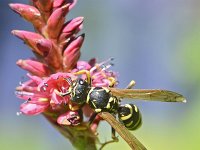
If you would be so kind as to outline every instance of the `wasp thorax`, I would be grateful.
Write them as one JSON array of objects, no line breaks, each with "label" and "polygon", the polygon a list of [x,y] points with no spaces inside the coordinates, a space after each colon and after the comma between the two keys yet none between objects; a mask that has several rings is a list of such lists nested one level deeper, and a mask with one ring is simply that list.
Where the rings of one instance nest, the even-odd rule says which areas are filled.
[{"label": "wasp thorax", "polygon": [[82,104],[86,102],[86,100],[90,87],[90,85],[84,80],[80,78],[76,80],[73,84],[71,88],[71,101],[78,104]]},{"label": "wasp thorax", "polygon": [[93,87],[89,92],[87,99],[87,103],[91,106],[90,107],[94,109],[96,113],[102,112],[106,112],[115,113],[117,111],[118,105],[118,99],[116,97],[112,96],[112,95],[108,89],[104,87]]},{"label": "wasp thorax", "polygon": [[132,104],[126,104],[124,105],[120,105],[118,109],[118,115],[119,119],[125,126],[127,128],[130,130],[134,130],[140,127],[142,123],[142,120],[140,112],[137,106]]}]

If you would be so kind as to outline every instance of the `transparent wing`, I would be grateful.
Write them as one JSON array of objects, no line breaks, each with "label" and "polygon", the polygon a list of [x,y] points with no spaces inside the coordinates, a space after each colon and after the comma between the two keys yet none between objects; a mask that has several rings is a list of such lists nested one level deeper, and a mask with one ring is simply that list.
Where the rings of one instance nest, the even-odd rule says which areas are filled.
[{"label": "transparent wing", "polygon": [[186,102],[186,99],[182,95],[175,92],[170,91],[166,90],[154,89],[125,89],[109,88],[113,95],[123,99],[123,98],[138,99],[153,101],[170,102]]},{"label": "transparent wing", "polygon": [[130,133],[128,129],[115,119],[115,117],[113,117],[110,113],[106,112],[102,112],[98,114],[100,115],[100,116],[110,124],[123,139],[128,143],[131,148],[131,149],[136,150],[147,150],[143,145],[135,136]]}]

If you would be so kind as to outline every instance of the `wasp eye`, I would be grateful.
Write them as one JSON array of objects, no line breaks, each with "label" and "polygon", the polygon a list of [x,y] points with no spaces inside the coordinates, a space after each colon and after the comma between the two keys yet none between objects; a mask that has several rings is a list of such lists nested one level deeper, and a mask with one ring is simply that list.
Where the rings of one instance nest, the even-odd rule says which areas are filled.
[{"label": "wasp eye", "polygon": [[87,82],[85,80],[81,79],[79,79],[78,82],[79,85],[87,85]]},{"label": "wasp eye", "polygon": [[79,80],[79,84],[83,85],[84,83],[84,81],[83,80]]}]

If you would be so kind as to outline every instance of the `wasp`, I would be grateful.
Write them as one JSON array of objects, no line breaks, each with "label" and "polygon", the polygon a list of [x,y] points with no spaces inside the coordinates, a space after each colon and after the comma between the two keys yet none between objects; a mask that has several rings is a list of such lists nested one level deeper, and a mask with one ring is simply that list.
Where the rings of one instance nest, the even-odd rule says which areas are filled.
[{"label": "wasp", "polygon": [[[141,114],[137,106],[132,104],[121,104],[121,99],[125,98],[147,100],[151,101],[174,102],[186,102],[185,98],[181,95],[172,91],[156,89],[131,89],[135,84],[134,80],[130,82],[126,89],[113,88],[113,86],[116,82],[114,78],[109,79],[111,83],[110,87],[92,87],[90,73],[86,70],[80,70],[74,74],[77,75],[86,74],[87,79],[78,78],[73,81],[68,79],[67,81],[71,85],[66,93],[60,93],[60,96],[70,95],[72,103],[79,104],[77,105],[82,106],[87,103],[95,111],[92,115],[89,120],[90,125],[95,118],[97,114],[99,115],[111,125],[112,129],[112,135],[113,141],[118,141],[115,135],[116,130],[120,136],[127,142],[132,149],[140,150],[144,150],[146,149],[139,140],[127,130],[134,130],[140,127],[142,123],[142,119]],[[117,121],[115,117],[117,114],[120,122]],[[102,147],[106,144],[111,142],[105,143]],[[71,109],[74,109],[71,105]]]}]

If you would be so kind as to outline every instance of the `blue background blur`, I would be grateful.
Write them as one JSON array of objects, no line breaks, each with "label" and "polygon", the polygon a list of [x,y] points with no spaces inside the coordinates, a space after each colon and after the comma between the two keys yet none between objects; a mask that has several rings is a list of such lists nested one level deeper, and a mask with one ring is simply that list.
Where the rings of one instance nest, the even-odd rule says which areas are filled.
[{"label": "blue background blur", "polygon": [[[86,32],[86,39],[82,49],[82,55],[81,59],[88,60],[92,57],[96,57],[100,62],[114,56],[115,66],[112,68],[119,73],[119,79],[120,83],[119,87],[124,88],[133,78],[136,82],[136,88],[161,88],[179,92],[186,96],[188,101],[186,104],[174,103],[146,102],[135,102],[140,109],[143,115],[143,126],[138,130],[132,133],[149,149],[156,150],[177,150],[200,149],[200,111],[200,42],[200,0],[111,0],[79,0],[78,4],[70,13],[67,19],[79,16],[85,16],[84,28],[83,32]],[[16,66],[15,63],[18,59],[33,56],[29,49],[19,40],[9,33],[13,29],[33,30],[31,25],[23,20],[8,8],[8,3],[15,2],[28,3],[28,0],[0,0],[0,81],[1,85],[0,90],[1,99],[0,106],[0,149],[5,150],[11,150],[15,149],[26,150],[54,150],[73,149],[69,142],[64,139],[42,116],[29,117],[25,116],[16,117],[16,112],[19,111],[19,106],[22,101],[17,99],[14,94],[14,89],[23,78],[26,72]],[[110,138],[110,128],[106,123],[102,123],[99,132],[102,141]],[[125,142],[121,139],[119,143],[109,145],[104,149],[111,149],[111,148],[128,150],[129,148]]]}]

